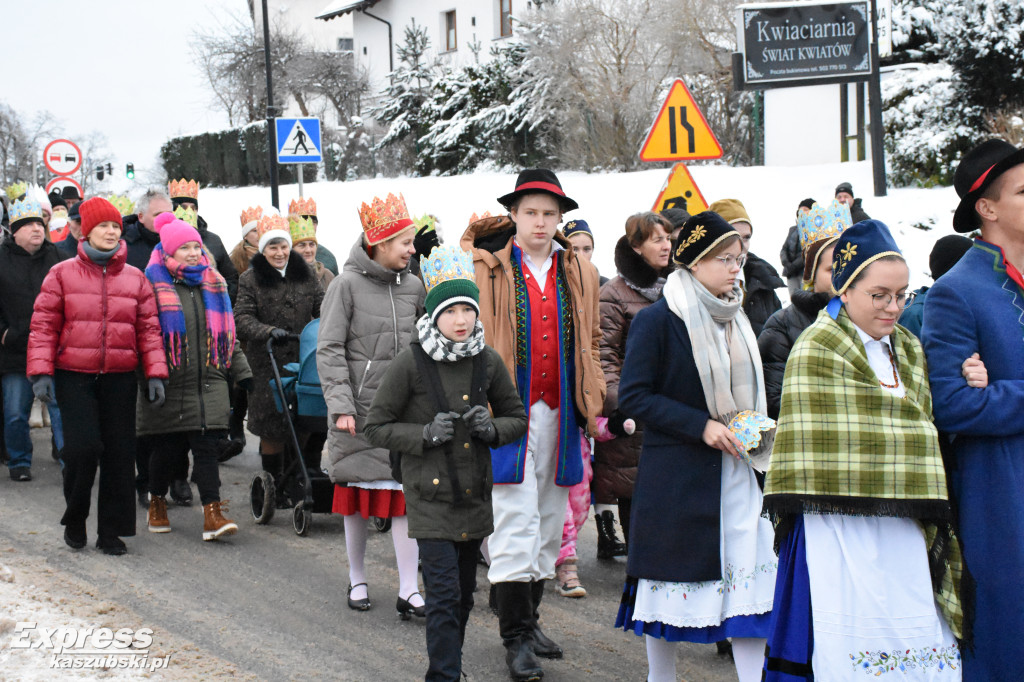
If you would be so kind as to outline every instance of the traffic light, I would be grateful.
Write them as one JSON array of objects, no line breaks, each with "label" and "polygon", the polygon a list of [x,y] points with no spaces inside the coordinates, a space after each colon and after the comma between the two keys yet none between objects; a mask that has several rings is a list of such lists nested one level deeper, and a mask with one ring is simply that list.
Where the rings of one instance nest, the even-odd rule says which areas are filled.
[{"label": "traffic light", "polygon": [[107,175],[112,177],[112,163],[107,162],[106,167],[106,171]]},{"label": "traffic light", "polygon": [[97,180],[102,181],[104,178],[104,166],[101,164],[96,166],[96,176]]},{"label": "traffic light", "polygon": [[135,175],[134,164],[132,163],[127,163],[126,170],[126,177],[129,179],[134,179]]}]

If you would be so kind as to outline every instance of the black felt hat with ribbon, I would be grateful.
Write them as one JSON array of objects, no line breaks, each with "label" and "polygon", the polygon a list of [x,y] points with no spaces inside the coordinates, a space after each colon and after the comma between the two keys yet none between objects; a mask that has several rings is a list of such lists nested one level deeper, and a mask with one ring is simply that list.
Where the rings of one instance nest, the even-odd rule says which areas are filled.
[{"label": "black felt hat with ribbon", "polygon": [[955,231],[963,233],[970,232],[980,227],[980,220],[975,211],[976,202],[1000,175],[1014,166],[1024,163],[1024,151],[1001,139],[990,139],[980,144],[965,154],[954,174],[954,187],[961,200],[954,214],[953,223]]},{"label": "black felt hat with ribbon", "polygon": [[512,206],[519,197],[529,194],[544,193],[554,196],[558,202],[563,213],[579,208],[577,202],[566,196],[555,174],[551,170],[539,168],[523,170],[518,176],[515,190],[498,198],[497,201],[507,210],[511,210]]}]

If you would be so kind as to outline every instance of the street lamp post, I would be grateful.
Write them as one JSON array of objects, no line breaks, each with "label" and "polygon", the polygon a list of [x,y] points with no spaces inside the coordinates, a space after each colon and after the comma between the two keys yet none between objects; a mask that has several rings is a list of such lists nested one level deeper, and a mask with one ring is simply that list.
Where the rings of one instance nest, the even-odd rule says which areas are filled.
[{"label": "street lamp post", "polygon": [[262,1],[264,48],[267,88],[267,141],[268,159],[270,171],[271,195],[271,202],[273,206],[279,208],[278,173],[276,159],[274,114],[275,110],[273,103],[272,82],[272,72],[270,50],[270,36],[267,5],[267,0]]}]

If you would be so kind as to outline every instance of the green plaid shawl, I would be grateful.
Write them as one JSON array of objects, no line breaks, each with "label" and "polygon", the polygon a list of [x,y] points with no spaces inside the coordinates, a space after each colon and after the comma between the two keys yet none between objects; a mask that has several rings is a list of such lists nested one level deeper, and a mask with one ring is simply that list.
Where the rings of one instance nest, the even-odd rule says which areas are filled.
[{"label": "green plaid shawl", "polygon": [[923,521],[937,600],[956,636],[963,634],[963,609],[958,595],[963,568],[959,544],[949,524],[952,517],[937,431],[932,422],[932,405],[924,353],[918,340],[898,326],[891,337],[906,398],[899,398],[882,389],[854,326],[843,308],[834,321],[824,309],[794,345],[785,369],[780,417],[764,492],[764,510],[779,517],[790,514],[813,513],[907,517]]}]

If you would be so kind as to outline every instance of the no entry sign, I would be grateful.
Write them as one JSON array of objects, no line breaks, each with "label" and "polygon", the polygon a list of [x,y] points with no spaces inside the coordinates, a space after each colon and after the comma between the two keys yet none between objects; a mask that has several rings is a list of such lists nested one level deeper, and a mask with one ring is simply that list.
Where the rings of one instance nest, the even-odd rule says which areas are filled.
[{"label": "no entry sign", "polygon": [[52,141],[45,147],[43,156],[46,168],[52,173],[59,176],[75,174],[82,164],[82,152],[76,144],[66,139],[58,139]]}]

